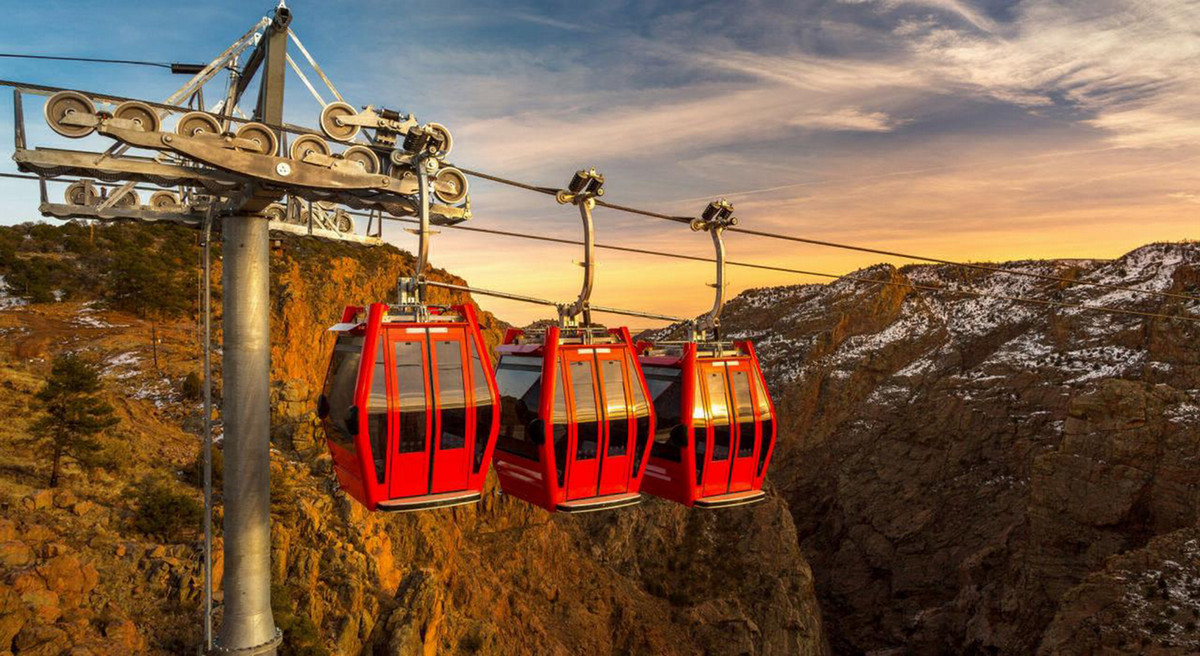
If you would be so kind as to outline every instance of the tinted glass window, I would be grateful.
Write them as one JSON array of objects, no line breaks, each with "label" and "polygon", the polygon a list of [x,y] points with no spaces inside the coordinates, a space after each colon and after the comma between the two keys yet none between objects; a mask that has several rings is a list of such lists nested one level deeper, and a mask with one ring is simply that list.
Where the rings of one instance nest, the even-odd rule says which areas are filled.
[{"label": "tinted glass window", "polygon": [[394,343],[394,357],[396,365],[397,395],[399,415],[399,430],[398,451],[404,453],[421,452],[425,451],[427,427],[427,406],[425,361],[422,342],[410,341],[399,341]]},{"label": "tinted glass window", "polygon": [[696,481],[699,483],[703,481],[703,473],[708,447],[708,437],[706,403],[700,381],[699,369],[696,369],[692,381],[695,397],[692,409],[692,420],[693,424],[692,437],[695,451],[696,469]]},{"label": "tinted glass window", "polygon": [[662,457],[678,462],[680,458],[680,445],[671,443],[671,435],[682,422],[682,370],[677,368],[659,367],[644,367],[643,371],[654,405],[656,417],[655,443],[652,447],[652,454],[657,457]]},{"label": "tinted glass window", "polygon": [[564,486],[565,476],[566,458],[569,451],[569,422],[564,391],[565,370],[560,368],[555,380],[553,395],[552,433],[554,446],[555,462],[559,486]]},{"label": "tinted glass window", "polygon": [[753,401],[750,394],[750,384],[746,372],[741,370],[730,370],[731,389],[734,399],[734,406],[736,410],[736,419],[738,426],[738,434],[737,457],[749,457],[753,455],[755,446],[754,442],[755,438],[754,410]]},{"label": "tinted glass window", "polygon": [[752,376],[757,400],[757,408],[760,419],[766,419],[771,418],[770,406],[767,392],[763,384],[761,376],[757,372]]},{"label": "tinted glass window", "polygon": [[435,353],[437,361],[438,399],[441,432],[439,449],[454,449],[466,447],[466,400],[461,343],[456,340],[434,340]]},{"label": "tinted glass window", "polygon": [[731,430],[729,426],[729,407],[727,399],[725,378],[724,371],[705,372],[704,377],[708,399],[708,408],[713,427],[713,441],[712,460],[726,460],[729,456],[731,437]]},{"label": "tinted glass window", "polygon": [[499,390],[501,408],[500,431],[497,448],[533,459],[537,459],[537,449],[527,438],[526,427],[531,421],[538,418],[541,389],[542,358],[538,357],[506,355],[500,358],[496,373],[496,382]]},{"label": "tinted glass window", "polygon": [[587,361],[570,362],[570,376],[574,399],[574,408],[577,434],[576,439],[576,459],[591,459],[597,457],[598,447],[598,416],[592,372],[592,363]]},{"label": "tinted glass window", "polygon": [[757,475],[761,475],[766,465],[768,454],[774,438],[774,424],[773,420],[766,420],[761,423],[761,428]]},{"label": "tinted glass window", "polygon": [[646,452],[646,446],[650,438],[650,406],[638,375],[640,369],[631,353],[627,353],[626,362],[630,385],[632,404],[632,414],[637,418],[634,422],[635,446],[634,472],[636,476],[640,471],[642,466],[642,460]]},{"label": "tinted glass window", "polygon": [[[493,416],[493,404],[495,400],[492,395],[479,351],[473,338],[468,338],[472,363],[472,378],[474,403],[476,407],[475,416],[475,436],[473,448],[473,470],[478,472],[482,464],[486,449],[487,441],[491,432]],[[490,361],[487,366],[490,370]]]},{"label": "tinted glass window", "polygon": [[693,428],[692,437],[695,447],[696,475],[696,481],[699,482],[703,481],[703,473],[707,451],[707,429],[703,428]]},{"label": "tinted glass window", "polygon": [[624,386],[624,374],[621,360],[603,359],[598,362],[602,375],[602,385],[605,401],[605,415],[608,420],[609,435],[607,453],[613,456],[625,455],[628,449],[629,431],[629,423],[626,419],[629,413]]},{"label": "tinted glass window", "polygon": [[387,414],[388,410],[387,385],[387,371],[384,355],[384,341],[381,337],[377,342],[375,361],[371,376],[370,391],[368,399],[368,418],[367,429],[377,481],[380,485],[385,482],[388,432]]},{"label": "tinted glass window", "polygon": [[766,460],[775,435],[775,428],[769,402],[768,394],[764,385],[760,372],[756,371],[752,377],[757,398],[756,404],[759,418],[761,422],[759,442],[758,471],[757,475],[761,475],[766,465]]},{"label": "tinted glass window", "polygon": [[343,448],[351,451],[355,451],[353,439],[358,430],[356,412],[352,412],[358,371],[363,343],[363,337],[343,333],[338,336],[323,392],[329,404],[329,412],[324,423],[329,439]]}]

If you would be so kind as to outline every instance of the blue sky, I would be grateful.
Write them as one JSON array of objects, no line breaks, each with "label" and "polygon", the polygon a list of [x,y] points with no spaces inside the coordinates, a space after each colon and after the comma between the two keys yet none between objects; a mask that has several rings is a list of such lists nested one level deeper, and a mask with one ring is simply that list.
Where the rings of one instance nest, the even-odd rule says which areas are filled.
[{"label": "blue sky", "polygon": [[[712,197],[727,195],[735,204],[744,226],[962,259],[1115,256],[1150,240],[1196,238],[1200,203],[1200,118],[1200,2],[1180,0],[824,0],[781,2],[380,2],[338,3],[294,1],[294,28],[350,102],[399,108],[450,127],[456,139],[454,162],[547,185],[563,185],[577,167],[595,166],[607,176],[609,200],[693,215]],[[8,2],[0,37],[3,51],[204,62],[247,29],[271,3],[215,2],[186,5],[117,2]],[[577,286],[579,254],[568,248],[444,232],[434,240],[433,261],[483,286],[566,300]],[[602,253],[595,302],[690,315],[705,310],[712,273],[703,265]],[[0,60],[0,77],[151,98],[165,98],[182,80],[157,69]],[[578,217],[548,199],[475,181],[471,194],[476,226],[577,237]],[[730,238],[731,257],[837,273],[873,263],[880,258],[737,236]],[[598,211],[599,241],[708,254],[709,241],[677,225]],[[36,185],[0,180],[0,223],[36,219]],[[313,125],[320,109],[294,77],[288,89],[288,120]],[[804,278],[733,270],[731,291]],[[536,318],[540,309],[483,299],[483,305],[517,321]],[[11,124],[11,100],[0,96],[0,122]],[[408,247],[412,237],[397,231],[389,237]],[[53,141],[40,127],[33,136]]]}]

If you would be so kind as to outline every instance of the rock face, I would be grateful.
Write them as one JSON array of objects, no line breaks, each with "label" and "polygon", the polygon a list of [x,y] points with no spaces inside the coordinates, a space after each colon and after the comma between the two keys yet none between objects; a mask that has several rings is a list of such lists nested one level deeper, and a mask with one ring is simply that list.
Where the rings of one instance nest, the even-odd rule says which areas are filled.
[{"label": "rock face", "polygon": [[[325,331],[345,306],[387,299],[412,258],[392,248],[367,249],[289,240],[272,257],[272,562],[276,621],[287,635],[282,654],[877,654],[1190,654],[1200,652],[1200,351],[1200,323],[1089,311],[1068,306],[1082,304],[1200,317],[1198,303],[938,266],[874,267],[832,284],[752,290],[731,302],[724,319],[729,336],[756,340],[782,426],[765,503],[705,513],[653,499],[636,508],[584,516],[549,515],[499,493],[492,478],[479,505],[404,515],[371,515],[338,490],[312,409],[331,345]],[[192,473],[198,449],[199,404],[179,391],[187,375],[198,370],[197,334],[191,322],[158,323],[75,301],[0,309],[0,538],[0,654],[193,654],[200,640],[197,615],[202,587],[197,531],[165,543],[136,531],[132,483],[149,474],[166,477],[175,490],[199,499]],[[63,489],[46,490],[46,465],[28,445],[31,401],[56,351],[78,350],[101,362],[108,396],[123,424],[107,444],[111,466],[88,472],[68,466]],[[1147,246],[1114,261],[1014,262],[1005,268],[1200,296],[1200,248],[1177,244]],[[964,295],[959,288],[1041,299],[1042,306]],[[485,312],[486,338],[494,343],[503,325]]]},{"label": "rock face", "polygon": [[[577,517],[547,514],[500,494],[492,477],[481,505],[396,516],[368,514],[335,487],[322,436],[311,413],[332,342],[323,333],[345,306],[391,298],[397,276],[411,267],[411,257],[379,251],[364,258],[339,257],[337,247],[292,243],[273,264],[273,376],[283,403],[275,404],[276,441],[290,457],[278,458],[278,481],[289,482],[277,495],[273,565],[294,606],[282,616],[306,618],[335,653],[431,654],[436,653],[597,653],[824,654],[825,647],[810,569],[800,553],[792,517],[778,495],[757,507],[719,514],[693,512],[655,499],[634,510]],[[480,313],[487,341],[495,344],[502,326],[487,313]],[[465,302],[462,294],[446,294],[434,302]],[[434,276],[463,284],[436,271]]]},{"label": "rock face", "polygon": [[[343,306],[390,299],[397,277],[411,268],[411,257],[392,248],[363,249],[311,242],[286,241],[272,256],[272,561],[274,616],[286,637],[281,654],[602,654],[828,654],[813,584],[787,504],[778,493],[758,506],[715,513],[694,512],[658,499],[621,512],[553,517],[499,493],[493,477],[479,505],[404,515],[369,514],[338,490],[313,410],[332,342],[325,329],[339,319]],[[134,529],[137,504],[130,499],[131,483],[148,474],[167,476],[174,488],[199,499],[199,490],[189,484],[198,450],[199,404],[178,393],[178,381],[198,368],[195,327],[189,322],[157,325],[159,364],[152,366],[149,324],[135,317],[101,310],[92,304],[62,303],[0,311],[0,409],[10,421],[0,423],[0,654],[193,654],[201,639],[198,620],[202,582],[198,532],[190,531],[176,543],[163,543]],[[61,490],[45,490],[45,465],[25,445],[32,397],[44,378],[57,347],[82,351],[103,364],[108,396],[123,420],[112,446],[120,448],[119,466],[87,472],[69,466]],[[487,340],[496,342],[501,324],[482,312]],[[36,358],[23,346],[32,335],[46,338]],[[219,504],[215,576],[222,574]],[[463,296],[438,295],[437,302],[463,302]],[[434,278],[463,282],[436,270]]]},{"label": "rock face", "polygon": [[[1166,553],[1166,547],[1145,552],[1153,538],[1197,525],[1200,496],[1200,323],[1024,304],[955,293],[969,287],[997,296],[1031,297],[1052,303],[1108,306],[1154,313],[1200,316],[1198,302],[938,266],[877,267],[853,274],[879,283],[850,282],[754,290],[731,302],[725,320],[730,336],[755,338],[783,423],[771,475],[788,502],[816,580],[834,653],[1034,653],[1091,653],[1069,645],[1096,626],[1098,609],[1077,586],[1108,585],[1120,567],[1164,568],[1145,555],[1136,567],[1109,560],[1119,554]],[[1200,248],[1190,244],[1155,244],[1113,261],[1012,262],[1000,266],[1041,274],[1200,296]],[[1156,653],[1195,653],[1196,624],[1176,618],[1166,641],[1148,637]],[[1143,626],[1103,632],[1086,644],[1140,648]],[[1179,602],[1178,618],[1197,606]],[[912,283],[945,291],[915,290]]]}]

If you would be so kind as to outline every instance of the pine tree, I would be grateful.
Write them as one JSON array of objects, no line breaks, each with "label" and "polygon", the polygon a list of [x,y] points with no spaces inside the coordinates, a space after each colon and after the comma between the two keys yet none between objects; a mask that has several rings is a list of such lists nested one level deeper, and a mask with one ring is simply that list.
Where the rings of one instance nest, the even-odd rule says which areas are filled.
[{"label": "pine tree", "polygon": [[44,415],[31,426],[34,435],[46,445],[52,465],[49,487],[58,487],[63,456],[70,457],[86,467],[93,466],[102,447],[96,437],[119,422],[113,415],[113,407],[97,396],[102,384],[97,367],[75,354],[64,354],[55,358],[50,378],[36,396]]}]

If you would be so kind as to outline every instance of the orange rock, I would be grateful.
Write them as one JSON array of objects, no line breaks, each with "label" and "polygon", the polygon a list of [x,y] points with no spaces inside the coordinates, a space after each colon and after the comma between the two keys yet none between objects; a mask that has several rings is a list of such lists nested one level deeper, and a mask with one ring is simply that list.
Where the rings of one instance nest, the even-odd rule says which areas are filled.
[{"label": "orange rock", "polygon": [[21,594],[21,599],[33,613],[37,619],[46,624],[53,624],[62,614],[59,595],[52,591],[43,589],[28,590]]},{"label": "orange rock", "polygon": [[33,562],[34,556],[33,550],[25,543],[13,540],[0,542],[0,567],[14,568],[18,568],[26,566]]},{"label": "orange rock", "polygon": [[32,510],[47,509],[52,507],[53,503],[53,490],[45,489],[34,493],[24,499],[25,507]]},{"label": "orange rock", "polygon": [[98,582],[99,574],[92,564],[81,564],[75,556],[67,554],[54,557],[36,568],[37,574],[45,581],[47,588],[59,594],[62,598],[64,605],[75,607],[82,603],[95,587]]},{"label": "orange rock", "polygon": [[22,656],[61,656],[71,646],[65,632],[52,626],[36,624],[29,624],[18,633],[13,642],[17,652]]},{"label": "orange rock", "polygon": [[128,653],[144,651],[145,647],[145,639],[141,636],[133,622],[125,618],[119,618],[106,622],[103,629],[104,636]]},{"label": "orange rock", "polygon": [[0,645],[11,645],[15,636],[19,633],[29,618],[29,613],[19,595],[11,588],[0,585]]}]

